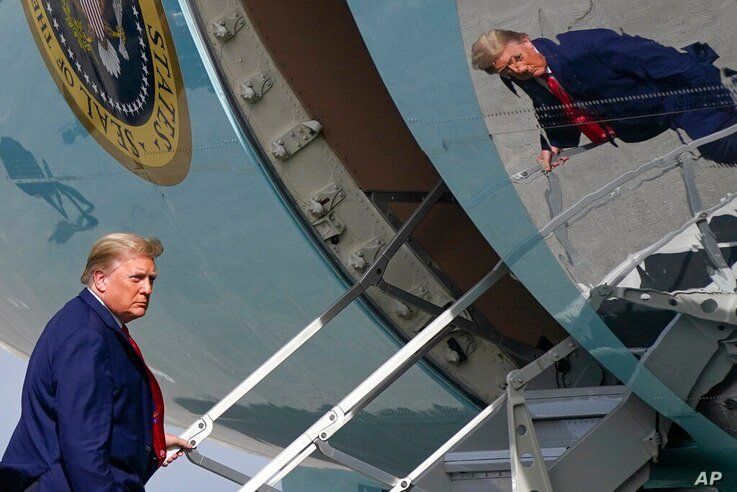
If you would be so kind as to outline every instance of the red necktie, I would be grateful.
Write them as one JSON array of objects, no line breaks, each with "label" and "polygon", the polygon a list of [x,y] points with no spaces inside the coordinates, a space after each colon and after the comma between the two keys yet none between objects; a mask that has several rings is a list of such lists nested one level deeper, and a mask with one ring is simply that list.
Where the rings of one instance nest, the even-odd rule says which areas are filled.
[{"label": "red necktie", "polygon": [[608,141],[616,136],[614,130],[605,123],[598,123],[588,114],[582,109],[574,105],[573,100],[565,90],[551,74],[546,74],[541,77],[547,82],[548,87],[558,100],[562,103],[564,113],[569,121],[577,126],[580,131],[594,143],[600,144]]},{"label": "red necktie", "polygon": [[124,324],[121,329],[126,336],[131,346],[138,356],[146,369],[152,396],[154,407],[152,418],[153,424],[153,445],[159,466],[164,462],[166,455],[166,449],[164,429],[164,405],[163,396],[159,385],[155,377],[145,362],[141,351],[138,345],[131,337],[127,328]]}]

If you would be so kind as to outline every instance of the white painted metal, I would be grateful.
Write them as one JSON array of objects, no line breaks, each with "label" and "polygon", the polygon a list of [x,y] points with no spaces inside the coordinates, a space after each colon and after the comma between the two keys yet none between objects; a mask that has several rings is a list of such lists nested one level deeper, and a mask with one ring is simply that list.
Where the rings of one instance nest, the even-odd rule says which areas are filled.
[{"label": "white painted metal", "polygon": [[318,122],[314,120],[310,120],[298,124],[286,132],[280,137],[271,143],[271,151],[273,156],[281,160],[285,160],[289,158],[316,138],[322,129],[322,125]]},{"label": "white painted metal", "polygon": [[552,492],[552,487],[530,414],[523,393],[523,387],[518,389],[511,384],[511,379],[507,391],[507,416],[510,451],[511,481],[514,492]]},{"label": "white painted metal", "polygon": [[613,191],[627,182],[641,175],[650,170],[658,168],[671,168],[680,165],[678,158],[685,153],[697,150],[697,147],[710,143],[733,134],[737,132],[737,125],[733,125],[724,129],[680,146],[661,156],[645,163],[634,169],[624,173],[595,191],[584,196],[540,229],[540,235],[544,237],[551,233],[561,224],[571,221],[590,209],[593,205],[609,195]]},{"label": "white painted metal", "polygon": [[[220,100],[240,139],[266,150],[265,155],[252,155],[254,162],[266,157],[279,191],[295,205],[295,215],[321,232],[333,259],[344,267],[344,272],[359,280],[363,272],[351,267],[351,255],[375,236],[388,245],[396,230],[359,187],[326,140],[319,136],[305,148],[285,161],[274,158],[268,151],[272,142],[298,123],[315,119],[300,102],[300,98],[280,70],[278,61],[274,59],[241,0],[179,0],[188,26]],[[499,395],[504,382],[504,375],[517,365],[499,348],[507,341],[491,341],[477,336],[478,350],[459,365],[447,363],[444,344],[439,344],[428,353],[427,357],[476,396],[490,402]],[[410,247],[403,247],[394,257],[384,279],[409,292],[419,287],[426,291],[427,300],[438,306],[445,306],[455,298],[454,293]],[[430,321],[432,315],[421,310],[413,316],[401,316],[396,313],[394,299],[378,289],[370,289],[363,295],[392,322],[394,328],[409,339]],[[267,72],[274,85],[257,103],[251,104],[237,94],[243,82]],[[231,12],[239,11],[245,24],[240,31],[226,42],[216,39],[210,31],[211,24]],[[327,213],[315,208],[311,200],[333,183],[344,193],[339,206]],[[517,346],[514,353],[525,353],[530,347]]]},{"label": "white painted metal", "polygon": [[212,32],[215,37],[222,42],[228,41],[241,29],[245,26],[245,21],[239,11],[235,11],[217,20],[212,23]]},{"label": "white painted metal", "polygon": [[[376,260],[369,271],[337,301],[322,314],[314,320],[282,347],[206,413],[185,430],[181,437],[195,446],[211,434],[216,420],[243,397],[321,329],[326,324],[362,294],[372,285],[376,285],[380,280],[390,260],[408,238],[414,229],[447,189],[441,180],[431,191],[425,199],[400,229]],[[176,448],[169,451],[169,456],[180,450]]]},{"label": "white painted metal", "polygon": [[254,103],[261,99],[266,92],[273,87],[273,81],[268,72],[263,72],[251,77],[242,83],[239,90],[239,94],[242,98],[250,103]]},{"label": "white painted metal", "polygon": [[430,468],[433,465],[443,458],[452,448],[459,444],[475,430],[485,422],[492,416],[506,403],[507,393],[502,393],[497,399],[485,408],[447,441],[405,477],[400,480],[389,492],[400,492],[408,489],[420,479],[421,479]]},{"label": "white painted metal", "polygon": [[499,262],[492,271],[487,274],[473,287],[367,378],[346,397],[285,449],[247,483],[241,490],[245,492],[255,492],[265,484],[273,486],[286,474],[283,470],[292,469],[304,460],[314,449],[316,439],[328,440],[331,436],[349,422],[353,416],[372,400],[389,384],[404,371],[441,335],[452,320],[458,316],[499,279],[508,273],[508,269],[504,263]]},{"label": "white painted metal", "polygon": [[[528,382],[536,377],[553,364],[575,351],[579,347],[569,336],[536,360],[530,363],[520,370],[511,372],[509,378],[511,382],[506,393],[504,393],[482,411],[419,465],[409,474],[396,482],[390,492],[398,492],[410,489],[431,467],[445,456],[451,449],[460,444],[475,430],[495,414],[505,402],[509,402],[509,391],[520,392],[515,398],[524,402],[524,398],[520,397],[521,393]],[[529,426],[531,428],[531,419]]]},{"label": "white painted metal", "polygon": [[342,452],[334,448],[326,441],[318,440],[316,443],[320,452],[327,457],[334,461],[350,468],[360,473],[386,485],[392,486],[398,482],[398,478],[386,472],[352,456]]}]

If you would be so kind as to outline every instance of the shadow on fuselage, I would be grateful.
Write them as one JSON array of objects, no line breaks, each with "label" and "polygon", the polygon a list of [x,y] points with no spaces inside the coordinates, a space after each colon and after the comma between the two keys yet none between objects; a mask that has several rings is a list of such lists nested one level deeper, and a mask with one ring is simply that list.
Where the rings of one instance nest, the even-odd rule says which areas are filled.
[{"label": "shadow on fuselage", "polygon": [[[22,144],[10,137],[1,137],[0,142],[0,160],[3,164],[10,180],[23,192],[33,197],[42,199],[47,203],[63,217],[48,240],[59,244],[67,242],[75,233],[93,229],[99,224],[98,219],[91,214],[95,206],[73,187],[60,182],[53,175],[45,159],[41,159],[43,166],[39,164],[31,152],[24,148]],[[65,201],[71,203],[77,212],[70,217],[64,205]]]}]

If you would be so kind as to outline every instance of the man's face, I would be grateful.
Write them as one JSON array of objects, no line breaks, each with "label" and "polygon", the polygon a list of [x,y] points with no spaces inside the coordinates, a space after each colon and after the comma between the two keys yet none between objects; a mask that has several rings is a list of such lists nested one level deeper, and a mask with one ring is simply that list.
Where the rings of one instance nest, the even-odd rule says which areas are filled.
[{"label": "man's face", "polygon": [[147,310],[157,273],[154,260],[146,255],[128,258],[112,264],[108,271],[95,271],[92,276],[96,287],[109,310],[125,323],[144,316]]},{"label": "man's face", "polygon": [[547,65],[545,58],[538,52],[535,49],[529,39],[520,43],[513,43],[507,44],[504,50],[493,64],[495,72],[503,76],[515,78],[519,80],[526,80],[544,75],[546,71]]}]

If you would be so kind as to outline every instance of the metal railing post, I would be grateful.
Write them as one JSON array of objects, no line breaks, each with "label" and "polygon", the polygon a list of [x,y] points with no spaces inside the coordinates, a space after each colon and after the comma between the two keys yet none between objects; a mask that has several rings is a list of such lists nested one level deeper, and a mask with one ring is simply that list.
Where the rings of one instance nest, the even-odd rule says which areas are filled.
[{"label": "metal railing post", "polygon": [[[383,250],[365,274],[331,306],[298,333],[262,364],[237,386],[182,433],[181,437],[195,446],[212,433],[215,419],[216,420],[271,373],[334,318],[370,287],[376,285],[381,279],[390,260],[407,240],[412,232],[447,189],[445,183],[441,180],[434,187]],[[170,455],[179,451],[179,449],[173,449],[168,452]]]},{"label": "metal railing post", "polygon": [[454,303],[360,384],[348,395],[287,447],[265,467],[252,478],[241,490],[247,492],[257,492],[264,484],[272,486],[276,483],[317,449],[316,440],[326,441],[336,432],[344,426],[362,409],[399,376],[447,331],[448,325],[477,299],[501,278],[508,273],[508,268],[501,260],[496,266],[465,294]]}]

